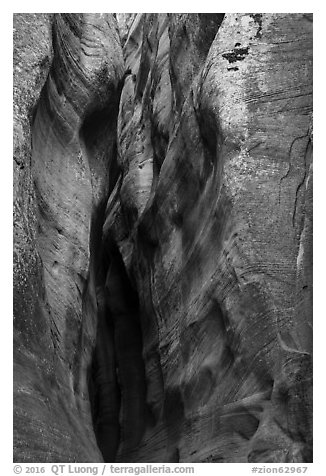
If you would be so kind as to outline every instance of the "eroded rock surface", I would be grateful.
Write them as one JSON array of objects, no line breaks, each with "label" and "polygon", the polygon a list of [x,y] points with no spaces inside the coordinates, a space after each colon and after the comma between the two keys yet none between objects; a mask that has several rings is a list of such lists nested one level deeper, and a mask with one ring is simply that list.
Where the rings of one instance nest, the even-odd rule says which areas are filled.
[{"label": "eroded rock surface", "polygon": [[[20,160],[24,160],[26,180],[18,189],[16,201],[27,229],[19,229],[16,241],[17,259],[21,266],[17,270],[17,294],[15,298],[16,359],[15,378],[15,459],[22,461],[101,461],[101,454],[96,444],[89,403],[88,374],[96,335],[97,313],[95,267],[99,265],[96,251],[98,221],[110,191],[110,184],[116,173],[116,127],[119,93],[119,83],[124,73],[122,53],[115,21],[111,15],[56,15],[52,18],[36,14],[15,16],[16,35],[27,50],[19,50],[16,70],[17,106],[22,112],[16,123],[18,128],[21,124],[25,135],[17,137],[16,143]],[[33,269],[27,268],[30,258],[21,257],[19,244],[26,235],[32,241],[30,246],[36,263]],[[26,109],[34,108],[30,117],[26,117]],[[24,252],[28,254],[29,248],[22,246]],[[35,220],[28,207],[36,214]]]},{"label": "eroded rock surface", "polygon": [[15,15],[15,42],[29,47],[16,53],[15,154],[16,174],[16,281],[15,457],[17,461],[100,461],[165,462],[310,462],[312,456],[312,16],[304,14],[124,14],[116,19],[108,14],[59,14],[52,17],[39,15]]}]

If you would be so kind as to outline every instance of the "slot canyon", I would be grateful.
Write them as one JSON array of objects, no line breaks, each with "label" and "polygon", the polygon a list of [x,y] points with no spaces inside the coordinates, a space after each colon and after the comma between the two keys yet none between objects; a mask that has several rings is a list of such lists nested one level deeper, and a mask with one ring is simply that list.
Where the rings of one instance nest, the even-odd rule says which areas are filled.
[{"label": "slot canyon", "polygon": [[13,182],[14,240],[14,462],[50,462],[293,463],[312,462],[312,42],[313,32],[312,13],[195,14],[15,13],[14,18],[14,162]]}]

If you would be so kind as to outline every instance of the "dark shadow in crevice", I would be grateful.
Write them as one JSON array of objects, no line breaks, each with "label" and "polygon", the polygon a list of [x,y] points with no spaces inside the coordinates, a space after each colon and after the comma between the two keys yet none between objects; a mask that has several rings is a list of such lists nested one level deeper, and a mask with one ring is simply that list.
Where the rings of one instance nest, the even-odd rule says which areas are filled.
[{"label": "dark shadow in crevice", "polygon": [[119,458],[128,459],[128,454],[134,450],[141,441],[148,418],[148,410],[146,404],[146,388],[145,369],[142,355],[143,347],[139,308],[138,295],[125,267],[120,251],[112,239],[99,243],[98,234],[102,229],[97,225],[103,220],[103,215],[99,212],[98,223],[93,225],[94,234],[91,246],[96,248],[93,252],[97,308],[97,338],[91,366],[89,370],[89,391],[94,429],[97,441],[105,462],[114,462],[119,452]]},{"label": "dark shadow in crevice", "polygon": [[[114,462],[120,441],[120,427],[119,418],[121,402],[120,388],[118,383],[114,344],[114,329],[108,314],[102,314],[98,319],[97,337],[96,346],[94,350],[92,362],[89,373],[89,393],[94,430],[98,446],[105,462]],[[107,309],[101,311],[107,312]]]},{"label": "dark shadow in crevice", "polygon": [[89,292],[96,303],[95,309],[97,322],[96,341],[91,363],[88,372],[88,388],[94,432],[98,446],[105,462],[114,462],[120,441],[120,424],[119,419],[121,404],[121,399],[114,342],[114,328],[113,321],[106,297],[105,283],[107,271],[109,266],[109,258],[102,244],[102,229],[105,216],[105,204],[103,201],[93,213],[90,238],[90,278],[94,286],[89,286]]},{"label": "dark shadow in crevice", "polygon": [[105,462],[114,462],[120,442],[121,434],[120,422],[121,402],[121,395],[118,375],[115,345],[115,327],[113,317],[107,300],[105,283],[108,270],[110,266],[110,257],[103,241],[103,225],[105,221],[105,213],[107,201],[121,173],[117,161],[116,128],[118,109],[118,99],[104,107],[88,111],[79,133],[80,141],[91,172],[93,190],[94,206],[91,222],[90,239],[90,268],[89,281],[86,299],[90,300],[93,304],[94,319],[97,323],[96,340],[91,363],[88,372],[88,388],[94,431],[97,443]]},{"label": "dark shadow in crevice", "polygon": [[126,454],[139,444],[144,432],[147,417],[145,369],[142,354],[143,347],[138,294],[132,283],[133,279],[128,274],[119,250],[115,243],[111,242],[108,249],[109,261],[110,262],[105,285],[107,302],[112,316],[114,331],[114,342],[122,403],[121,420],[121,451]]}]

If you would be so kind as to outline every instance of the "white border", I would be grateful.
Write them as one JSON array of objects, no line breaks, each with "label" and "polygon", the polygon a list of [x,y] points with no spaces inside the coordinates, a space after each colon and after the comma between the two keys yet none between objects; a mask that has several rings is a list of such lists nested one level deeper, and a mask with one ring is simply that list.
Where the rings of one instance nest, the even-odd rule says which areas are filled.
[{"label": "white border", "polygon": [[[324,350],[326,334],[325,326],[326,312],[323,296],[325,292],[325,247],[324,242],[326,238],[325,221],[326,172],[325,168],[326,158],[324,140],[326,123],[325,86],[326,82],[325,67],[325,49],[326,43],[324,31],[326,27],[325,7],[319,2],[294,2],[274,1],[270,3],[254,2],[212,2],[202,1],[195,3],[171,1],[157,2],[137,2],[125,1],[113,2],[68,2],[59,0],[55,2],[33,1],[14,1],[6,4],[3,8],[2,23],[0,31],[1,37],[1,135],[2,151],[0,192],[1,216],[1,244],[0,248],[2,269],[1,276],[1,295],[2,309],[0,337],[2,389],[1,394],[1,426],[0,465],[5,462],[9,464],[8,469],[0,472],[4,474],[12,474],[12,249],[12,92],[12,13],[17,12],[78,12],[105,11],[109,8],[119,13],[126,12],[151,12],[153,9],[158,12],[197,12],[201,9],[205,12],[220,11],[234,12],[243,10],[257,12],[263,7],[267,12],[314,12],[314,259],[314,464],[309,466],[308,474],[325,474],[325,466],[323,462],[326,456],[325,439],[325,408],[324,401],[326,397],[325,380],[325,354]],[[250,474],[248,464],[241,465],[237,464],[219,465],[206,463],[201,470],[206,473],[227,474],[234,472],[241,474]]]}]

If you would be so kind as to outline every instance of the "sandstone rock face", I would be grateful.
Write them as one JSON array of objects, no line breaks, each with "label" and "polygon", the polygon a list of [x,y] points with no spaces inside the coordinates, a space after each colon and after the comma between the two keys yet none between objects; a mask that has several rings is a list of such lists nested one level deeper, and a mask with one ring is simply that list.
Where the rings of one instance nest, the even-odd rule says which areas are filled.
[{"label": "sandstone rock face", "polygon": [[[19,182],[16,203],[21,217],[15,242],[17,250],[17,294],[15,298],[16,357],[15,382],[15,460],[25,461],[102,461],[101,454],[96,444],[91,417],[87,378],[96,335],[97,313],[95,271],[97,231],[97,220],[109,194],[112,179],[116,173],[116,124],[120,82],[124,71],[122,53],[115,21],[110,15],[55,15],[53,19],[36,14],[15,16],[17,59],[15,87],[17,91],[16,149],[26,177]],[[27,114],[32,106],[34,110],[29,122]],[[31,257],[26,258],[22,253],[28,253],[32,249]],[[20,43],[26,45],[26,50],[21,49]]]},{"label": "sandstone rock face", "polygon": [[21,461],[201,462],[312,462],[312,15],[301,14],[131,14],[113,15],[88,14],[28,15],[15,15],[15,182],[15,290],[15,460]]}]

